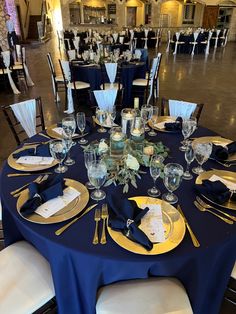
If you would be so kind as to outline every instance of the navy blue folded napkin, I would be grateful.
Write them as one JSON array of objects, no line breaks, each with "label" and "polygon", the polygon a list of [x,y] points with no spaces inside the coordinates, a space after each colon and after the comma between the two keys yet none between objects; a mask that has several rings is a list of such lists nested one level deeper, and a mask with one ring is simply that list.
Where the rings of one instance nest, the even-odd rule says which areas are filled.
[{"label": "navy blue folded napkin", "polygon": [[215,145],[213,144],[211,156],[212,159],[217,159],[215,160],[223,161],[227,160],[230,155],[231,154],[236,153],[236,141],[229,144],[224,147],[223,147],[219,145]]},{"label": "navy blue folded napkin", "polygon": [[141,218],[148,212],[149,208],[141,209],[137,206],[135,201],[130,201],[126,199],[121,198],[120,195],[114,194],[109,194],[108,197],[109,222],[109,226],[116,231],[120,231],[127,237],[131,240],[138,243],[143,246],[146,250],[150,251],[153,247],[153,244],[142,230],[137,227],[141,223]]},{"label": "navy blue folded napkin", "polygon": [[175,121],[176,122],[165,123],[165,129],[168,131],[181,131],[182,129],[182,124],[183,120],[182,117],[177,117]]},{"label": "navy blue folded napkin", "polygon": [[220,181],[215,181],[213,182],[209,180],[203,180],[202,183],[203,184],[195,185],[195,189],[198,193],[203,195],[212,201],[218,204],[222,204],[226,202],[230,199],[234,201],[236,201],[236,193],[234,193],[227,188],[227,186]]},{"label": "navy blue folded napkin", "polygon": [[41,144],[43,145],[38,145],[35,147],[25,149],[17,153],[14,153],[12,157],[17,159],[21,157],[28,156],[38,156],[47,157],[51,157],[50,151],[49,149],[49,145],[47,144]]},{"label": "navy blue folded napkin", "polygon": [[63,195],[63,191],[65,187],[65,183],[62,176],[60,175],[56,175],[58,176],[51,177],[50,176],[48,180],[46,180],[39,184],[34,182],[30,184],[28,188],[29,190],[29,196],[28,200],[24,203],[20,210],[21,214],[26,217],[34,213],[35,210],[41,205],[49,200],[50,200],[59,196]]}]

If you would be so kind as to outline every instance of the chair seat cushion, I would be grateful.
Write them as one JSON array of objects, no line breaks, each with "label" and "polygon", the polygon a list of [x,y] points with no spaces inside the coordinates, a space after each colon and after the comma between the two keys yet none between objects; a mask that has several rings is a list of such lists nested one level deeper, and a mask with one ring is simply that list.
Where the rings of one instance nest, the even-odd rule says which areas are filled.
[{"label": "chair seat cushion", "polygon": [[117,90],[122,89],[122,84],[117,83],[113,83],[113,87],[111,83],[104,83],[106,84],[101,84],[100,87],[102,89],[107,90],[112,88]]},{"label": "chair seat cushion", "polygon": [[233,271],[232,269],[231,277],[235,279],[236,281],[236,262],[234,265]]},{"label": "chair seat cushion", "polygon": [[143,78],[140,78],[133,80],[132,85],[137,86],[147,86],[148,82],[148,80]]},{"label": "chair seat cushion", "polygon": [[0,293],[0,313],[16,313],[20,314],[27,313],[32,313],[46,303],[55,296],[54,288],[49,264],[45,258],[31,245],[23,240],[7,247],[0,252],[0,266],[1,270],[0,275],[1,288]]},{"label": "chair seat cushion", "polygon": [[55,77],[55,80],[58,82],[64,82],[64,79],[62,75],[59,75]]},{"label": "chair seat cushion", "polygon": [[12,70],[23,70],[24,68],[22,64],[14,64],[12,68],[14,69]]},{"label": "chair seat cushion", "polygon": [[[90,88],[90,84],[82,81],[76,81],[75,83],[75,87],[77,90]],[[67,86],[69,88],[74,89],[74,83],[72,82],[70,83],[68,83]]]},{"label": "chair seat cushion", "polygon": [[192,309],[188,297],[184,288],[180,282],[173,278],[148,278],[150,279],[130,280],[109,285],[101,288],[98,293],[98,297],[96,307],[96,314],[119,314],[124,312],[130,314],[161,314],[165,313],[178,314],[193,314]]}]

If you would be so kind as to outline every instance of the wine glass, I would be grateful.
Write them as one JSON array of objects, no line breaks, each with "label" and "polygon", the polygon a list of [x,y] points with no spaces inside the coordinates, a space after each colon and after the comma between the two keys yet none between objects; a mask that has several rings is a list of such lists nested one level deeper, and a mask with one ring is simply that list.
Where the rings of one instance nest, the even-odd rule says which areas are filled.
[{"label": "wine glass", "polygon": [[162,195],[162,199],[170,203],[170,204],[174,204],[178,202],[178,197],[174,194],[173,193],[179,186],[181,182],[183,173],[183,168],[180,164],[174,163],[168,163],[164,168],[164,184],[168,191],[169,192]]},{"label": "wine glass", "polygon": [[103,110],[98,107],[96,109],[96,117],[101,127],[97,130],[100,133],[105,133],[106,131],[106,130],[103,126],[107,119],[107,112]]},{"label": "wine glass", "polygon": [[104,162],[100,160],[99,160],[91,162],[88,168],[88,176],[90,183],[97,189],[90,194],[91,197],[92,199],[98,201],[103,199],[106,197],[106,193],[104,191],[100,190],[100,188],[105,182],[107,175],[107,170],[106,166]]},{"label": "wine glass", "polygon": [[156,181],[159,176],[160,176],[161,170],[161,166],[164,159],[162,156],[154,155],[153,155],[150,162],[150,174],[153,179],[154,183],[154,186],[147,191],[148,195],[152,197],[158,197],[161,193],[159,189],[157,189],[156,185]]},{"label": "wine glass", "polygon": [[187,163],[187,166],[182,178],[186,180],[191,180],[193,177],[191,173],[189,171],[190,165],[193,160],[194,160],[195,156],[195,155],[191,142],[188,142],[186,147],[185,154],[185,159]]},{"label": "wine glass", "polygon": [[75,132],[76,126],[76,122],[73,116],[71,116],[62,119],[62,126],[63,130],[64,138],[67,148],[67,158],[64,163],[64,164],[69,166],[75,164],[75,162],[70,156],[70,150],[73,145],[73,141],[72,138]]},{"label": "wine glass", "polygon": [[[152,113],[151,118],[152,126],[153,126],[157,123],[158,117],[159,108],[157,106],[153,106],[152,109]],[[150,136],[155,136],[157,135],[157,131],[156,133],[153,128],[152,128],[150,132],[147,134]]]},{"label": "wine glass", "polygon": [[82,137],[78,142],[81,144],[86,144],[88,142],[85,138],[84,140],[83,134],[86,126],[86,122],[85,113],[83,112],[78,112],[76,116],[77,120],[77,124],[78,128],[80,131],[82,135]]},{"label": "wine glass", "polygon": [[182,124],[182,132],[184,139],[182,142],[182,146],[178,149],[181,151],[185,151],[186,149],[186,142],[188,138],[192,135],[195,130],[197,126],[197,123],[196,118],[191,118],[187,119],[183,119]]},{"label": "wine glass", "polygon": [[199,174],[205,171],[204,170],[202,167],[203,163],[205,163],[209,158],[212,152],[212,143],[198,143],[194,145],[195,158],[197,161],[199,165],[198,166],[193,168],[192,170],[195,174]]},{"label": "wine glass", "polygon": [[[89,148],[85,150],[84,151],[84,160],[86,169],[88,170],[89,166],[93,163],[92,162],[96,161],[96,152],[94,148]],[[89,182],[88,182],[84,185],[89,189],[94,189],[94,186]]]},{"label": "wine glass", "polygon": [[50,152],[53,158],[57,160],[59,162],[59,166],[54,170],[56,173],[64,173],[67,171],[68,167],[62,164],[67,154],[67,149],[66,144],[64,140],[52,140],[51,142],[50,140],[49,146]]},{"label": "wine glass", "polygon": [[152,115],[153,110],[153,106],[149,105],[150,104],[146,104],[141,107],[141,116],[145,124],[145,131],[150,131],[150,129],[147,125],[147,123],[150,119]]}]

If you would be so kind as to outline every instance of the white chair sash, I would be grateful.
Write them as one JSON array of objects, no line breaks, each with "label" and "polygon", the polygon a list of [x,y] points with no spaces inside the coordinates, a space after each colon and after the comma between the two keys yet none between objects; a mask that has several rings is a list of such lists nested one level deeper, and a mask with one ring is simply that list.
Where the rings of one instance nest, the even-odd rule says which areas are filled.
[{"label": "white chair sash", "polygon": [[135,58],[139,59],[140,61],[140,59],[142,55],[142,54],[141,50],[137,49],[135,49]]},{"label": "white chair sash", "polygon": [[156,71],[157,71],[160,60],[160,56],[159,58],[160,52],[157,57],[153,59],[149,77],[150,77],[149,84],[150,88],[149,91],[149,95],[147,100],[147,104],[149,104],[150,101],[152,96],[153,88],[153,82],[156,75]]},{"label": "white chair sash", "polygon": [[26,56],[25,49],[23,46],[22,51],[22,55],[23,65],[26,76],[26,78],[28,86],[34,86],[34,83],[31,78],[29,73],[28,68],[26,64]]},{"label": "white chair sash", "polygon": [[71,74],[70,69],[69,62],[65,60],[61,60],[61,64],[62,68],[65,78],[69,83],[71,79]]},{"label": "white chair sash", "polygon": [[115,81],[117,70],[117,63],[105,63],[105,68],[110,82],[112,85]]},{"label": "white chair sash", "polygon": [[124,43],[124,36],[120,36],[119,39],[119,43],[122,44]]},{"label": "white chair sash", "polygon": [[169,110],[170,116],[178,117],[179,116],[183,118],[190,118],[191,115],[195,110],[198,104],[181,101],[175,100],[169,100]]},{"label": "white chair sash", "polygon": [[148,36],[149,30],[147,29],[144,30],[145,38],[149,37]]},{"label": "white chair sash", "polygon": [[206,55],[209,54],[210,45],[210,41],[213,33],[211,32],[213,31],[209,31],[208,37],[207,44],[205,52]]},{"label": "white chair sash", "polygon": [[21,59],[21,46],[19,45],[15,45],[16,53],[16,61],[20,61],[18,60]]},{"label": "white chair sash", "polygon": [[98,106],[101,110],[111,112],[113,107],[114,106],[117,95],[117,90],[115,89],[109,89],[107,90],[95,90],[94,93],[95,98],[97,102]]},{"label": "white chair sash", "polygon": [[69,59],[69,61],[76,59],[76,51],[74,48],[73,50],[69,50],[67,51]]},{"label": "white chair sash", "polygon": [[7,73],[9,82],[11,86],[12,90],[14,94],[20,94],[20,92],[17,88],[12,78],[11,73],[9,68],[10,66],[10,51],[4,51],[0,54],[2,54],[4,64],[6,68]]},{"label": "white chair sash", "polygon": [[118,33],[113,33],[113,36],[112,34],[114,41],[114,43],[116,43],[118,38]]},{"label": "white chair sash", "polygon": [[[64,112],[70,114],[74,112],[74,106],[73,101],[72,90],[71,88],[67,86],[67,99],[68,109]],[[69,62],[65,60],[61,60],[61,64],[62,68],[65,78],[69,84],[70,80],[71,82],[71,73],[70,69]]]},{"label": "white chair sash", "polygon": [[195,43],[198,37],[199,33],[200,32],[196,31],[193,33],[194,39]]},{"label": "white chair sash", "polygon": [[35,99],[31,99],[26,101],[14,104],[10,106],[14,113],[17,119],[18,120],[28,136],[29,137],[34,136],[36,133],[36,101]]},{"label": "white chair sash", "polygon": [[73,41],[74,43],[75,49],[79,50],[77,49],[79,49],[80,37],[78,36],[76,36]]},{"label": "white chair sash", "polygon": [[173,53],[174,54],[178,53],[177,52],[177,49],[180,35],[180,32],[176,32],[176,36],[175,49]]},{"label": "white chair sash", "polygon": [[220,35],[220,30],[216,30],[216,35],[215,44],[214,48],[217,48],[218,41],[219,33]]}]

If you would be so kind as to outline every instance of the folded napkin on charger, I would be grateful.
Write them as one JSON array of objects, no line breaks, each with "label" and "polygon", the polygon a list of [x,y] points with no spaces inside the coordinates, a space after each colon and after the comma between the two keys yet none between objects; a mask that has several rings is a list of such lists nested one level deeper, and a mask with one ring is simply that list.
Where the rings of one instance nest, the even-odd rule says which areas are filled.
[{"label": "folded napkin on charger", "polygon": [[209,180],[203,180],[202,183],[203,184],[195,185],[195,189],[198,193],[203,195],[214,202],[218,204],[222,204],[226,202],[230,199],[234,201],[236,201],[236,193],[234,193],[228,189],[226,185],[220,181],[215,181],[213,182]]},{"label": "folded napkin on charger", "polygon": [[109,226],[113,229],[121,232],[127,237],[131,240],[138,243],[144,247],[148,251],[153,248],[153,244],[142,230],[138,228],[142,217],[148,212],[149,208],[141,209],[137,206],[135,201],[130,201],[127,199],[123,199],[118,195],[112,194],[114,195],[108,195],[109,222]]},{"label": "folded napkin on charger", "polygon": [[236,153],[236,141],[224,146],[224,147],[219,145],[215,145],[213,144],[211,156],[211,158],[221,161],[223,161],[227,160],[230,155],[231,154]]},{"label": "folded napkin on charger", "polygon": [[168,131],[181,131],[182,129],[182,123],[183,119],[181,117],[177,117],[175,121],[176,122],[165,123],[165,129]]},{"label": "folded napkin on charger", "polygon": [[41,144],[43,145],[38,145],[34,147],[25,149],[19,152],[13,154],[13,158],[15,158],[17,159],[21,157],[28,156],[36,156],[47,157],[51,157],[50,151],[49,149],[49,145],[47,144]]},{"label": "folded napkin on charger", "polygon": [[23,216],[27,216],[32,214],[38,207],[49,200],[50,200],[59,196],[63,195],[63,191],[65,187],[65,183],[62,176],[60,175],[56,175],[58,176],[51,177],[50,176],[48,180],[46,180],[39,184],[34,182],[31,183],[28,188],[29,190],[29,196],[28,200],[24,203],[20,210],[20,211]]}]

